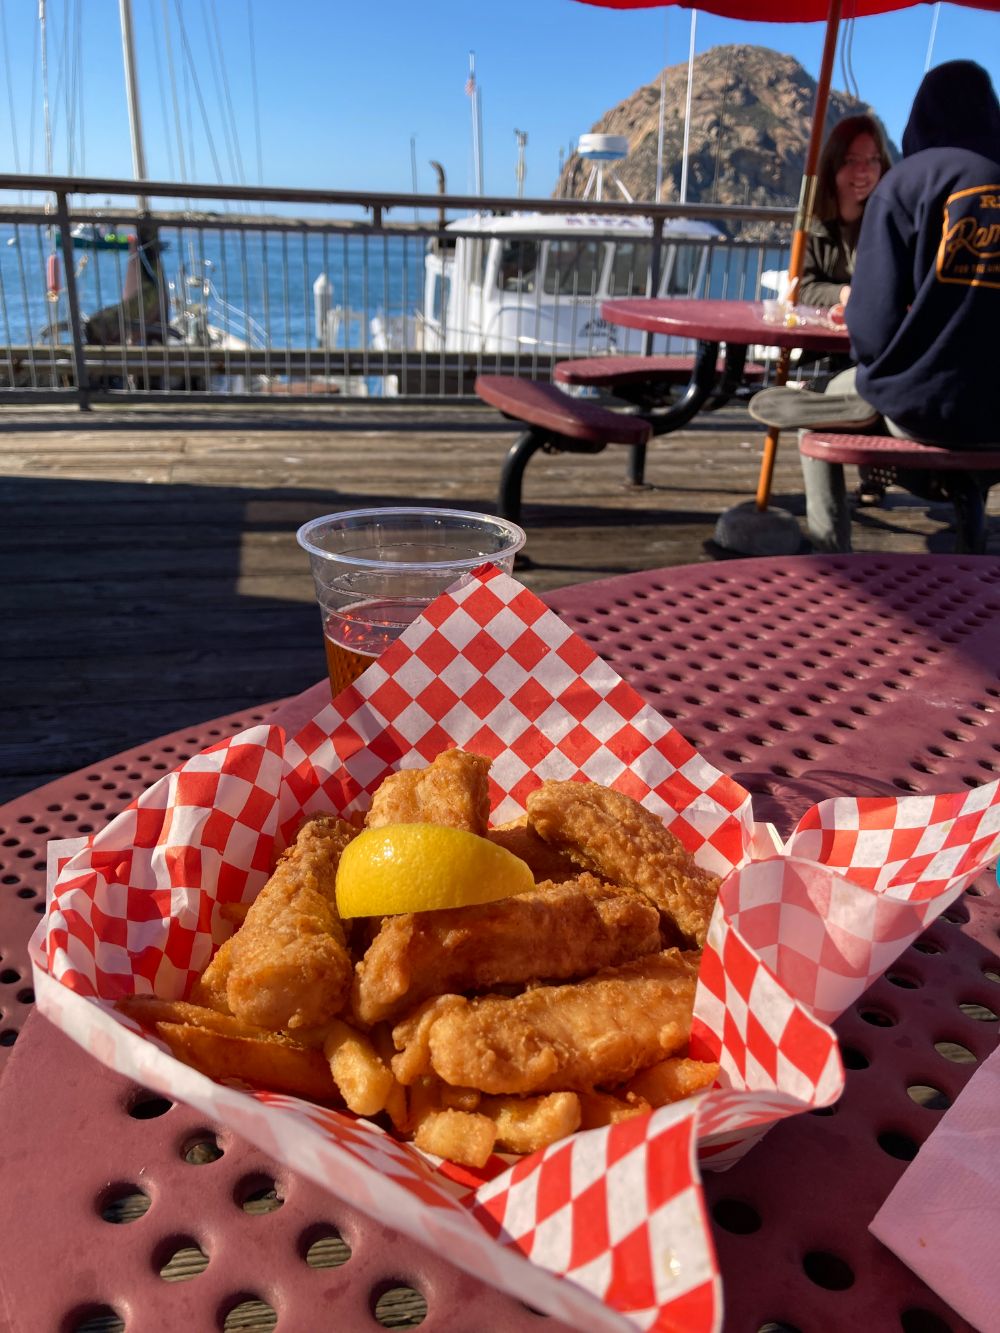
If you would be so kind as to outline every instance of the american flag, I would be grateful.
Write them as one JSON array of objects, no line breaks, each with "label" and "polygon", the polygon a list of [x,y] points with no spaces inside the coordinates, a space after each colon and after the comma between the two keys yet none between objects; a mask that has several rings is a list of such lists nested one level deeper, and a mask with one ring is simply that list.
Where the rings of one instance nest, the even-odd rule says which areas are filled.
[{"label": "american flag", "polygon": [[475,74],[471,71],[465,84],[465,94],[470,97],[474,95],[476,88]]}]

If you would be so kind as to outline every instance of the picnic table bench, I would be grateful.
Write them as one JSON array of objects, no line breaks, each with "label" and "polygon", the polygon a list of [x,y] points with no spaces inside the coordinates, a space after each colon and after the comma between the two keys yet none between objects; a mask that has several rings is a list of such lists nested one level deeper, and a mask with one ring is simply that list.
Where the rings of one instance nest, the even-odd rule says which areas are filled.
[{"label": "picnic table bench", "polygon": [[[834,469],[833,488],[835,511],[834,523],[840,550],[850,551],[850,516],[842,467],[847,464],[893,470],[895,483],[927,498],[934,498],[934,491],[954,505],[956,526],[956,551],[974,553],[985,552],[987,534],[986,501],[990,487],[1000,480],[1000,449],[953,449],[923,444],[904,438],[813,430],[800,432],[799,449],[803,456],[830,464]],[[961,484],[949,485],[949,478],[961,478]]]},{"label": "picnic table bench", "polygon": [[[734,345],[719,359],[715,348],[704,344],[695,356],[607,356],[559,362],[554,371],[555,385],[511,376],[480,375],[474,384],[477,396],[526,428],[509,450],[502,469],[498,497],[499,514],[513,521],[520,521],[523,478],[529,459],[540,449],[552,453],[600,453],[610,443],[630,446],[628,483],[637,486],[644,483],[646,448],[649,438],[680,429],[699,411],[720,408],[747,379],[760,382],[766,371],[762,365],[746,366],[746,348]],[[572,396],[557,386],[604,389],[636,408],[636,414],[609,409],[590,398]],[[677,385],[687,385],[676,401],[671,401],[671,392]]]},{"label": "picnic table bench", "polygon": [[587,399],[574,398],[553,384],[504,376],[478,376],[475,386],[477,396],[526,427],[508,452],[501,471],[497,509],[501,516],[515,522],[520,520],[522,482],[527,463],[537,451],[597,454],[609,444],[624,444],[631,448],[630,479],[640,485],[644,472],[646,444],[652,432],[651,424],[644,417],[613,411]]}]

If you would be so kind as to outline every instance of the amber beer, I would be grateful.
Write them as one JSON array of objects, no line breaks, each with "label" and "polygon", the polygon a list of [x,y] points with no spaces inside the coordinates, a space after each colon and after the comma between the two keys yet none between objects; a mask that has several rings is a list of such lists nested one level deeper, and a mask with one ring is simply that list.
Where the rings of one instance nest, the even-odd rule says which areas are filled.
[{"label": "amber beer", "polygon": [[331,639],[327,631],[324,636],[327,664],[332,693],[335,697],[355,681],[367,668],[375,660],[374,656],[352,651]]},{"label": "amber beer", "polygon": [[439,594],[461,577],[488,563],[510,575],[515,556],[525,543],[524,530],[505,519],[466,511],[405,506],[343,511],[311,519],[296,532],[297,542],[308,553],[322,619],[329,678],[334,697],[349,686],[399,637]]},{"label": "amber beer", "polygon": [[425,598],[377,599],[347,607],[326,617],[324,624],[324,639],[327,663],[332,692],[335,697],[356,680],[372,663],[419,615],[427,603]]}]

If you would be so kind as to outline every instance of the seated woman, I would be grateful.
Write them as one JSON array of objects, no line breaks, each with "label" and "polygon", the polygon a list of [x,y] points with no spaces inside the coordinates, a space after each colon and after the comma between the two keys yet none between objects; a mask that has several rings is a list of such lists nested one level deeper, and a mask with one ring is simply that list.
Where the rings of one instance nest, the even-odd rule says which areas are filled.
[{"label": "seated woman", "polygon": [[882,176],[891,166],[885,139],[879,124],[871,115],[850,116],[838,122],[827,138],[819,161],[813,221],[808,238],[798,293],[799,304],[842,310],[849,298],[859,234],[867,200]]},{"label": "seated woman", "polygon": [[[802,305],[827,308],[841,317],[849,299],[860,230],[867,200],[891,164],[884,134],[876,119],[866,113],[844,118],[833,127],[824,144],[817,171],[817,189],[796,300]],[[809,375],[809,389],[824,390],[833,378],[854,365],[846,353],[826,356],[803,354],[798,370]],[[860,503],[879,504],[885,492],[885,479],[872,469],[862,467],[856,498]]]}]

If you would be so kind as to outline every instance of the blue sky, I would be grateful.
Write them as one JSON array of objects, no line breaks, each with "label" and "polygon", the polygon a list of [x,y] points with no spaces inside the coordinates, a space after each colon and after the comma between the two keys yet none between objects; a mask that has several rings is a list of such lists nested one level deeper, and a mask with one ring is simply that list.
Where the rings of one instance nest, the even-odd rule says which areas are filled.
[{"label": "blue sky", "polygon": [[[526,195],[548,195],[555,184],[560,154],[607,109],[687,56],[691,15],[684,8],[609,11],[568,0],[504,0],[502,7],[479,0],[367,0],[132,0],[149,178],[255,184],[258,174],[249,31],[253,22],[263,178],[268,185],[403,191],[411,187],[411,136],[415,136],[418,189],[433,193],[432,157],[444,165],[452,192],[473,190],[470,103],[464,92],[470,50],[475,50],[482,103],[486,192],[515,194],[516,128],[528,132]],[[46,0],[54,170],[129,178],[131,167],[117,0]],[[855,22],[850,60],[860,97],[874,105],[897,143],[924,67],[935,9],[923,3],[906,10]],[[0,90],[10,81],[10,98],[0,91],[0,171],[15,171],[15,143],[22,171],[44,171],[45,158],[38,48],[38,0],[0,0]],[[794,56],[815,76],[822,50],[823,24],[752,24],[698,14],[696,50],[734,42],[759,44]],[[1000,15],[940,4],[932,63],[962,57],[980,60],[1000,88]],[[163,18],[169,15],[186,172],[181,176]],[[213,127],[215,160],[203,125],[198,89]],[[833,86],[847,87],[839,54]],[[191,59],[183,51],[178,13],[183,20]],[[227,137],[227,98],[237,129]]]}]

